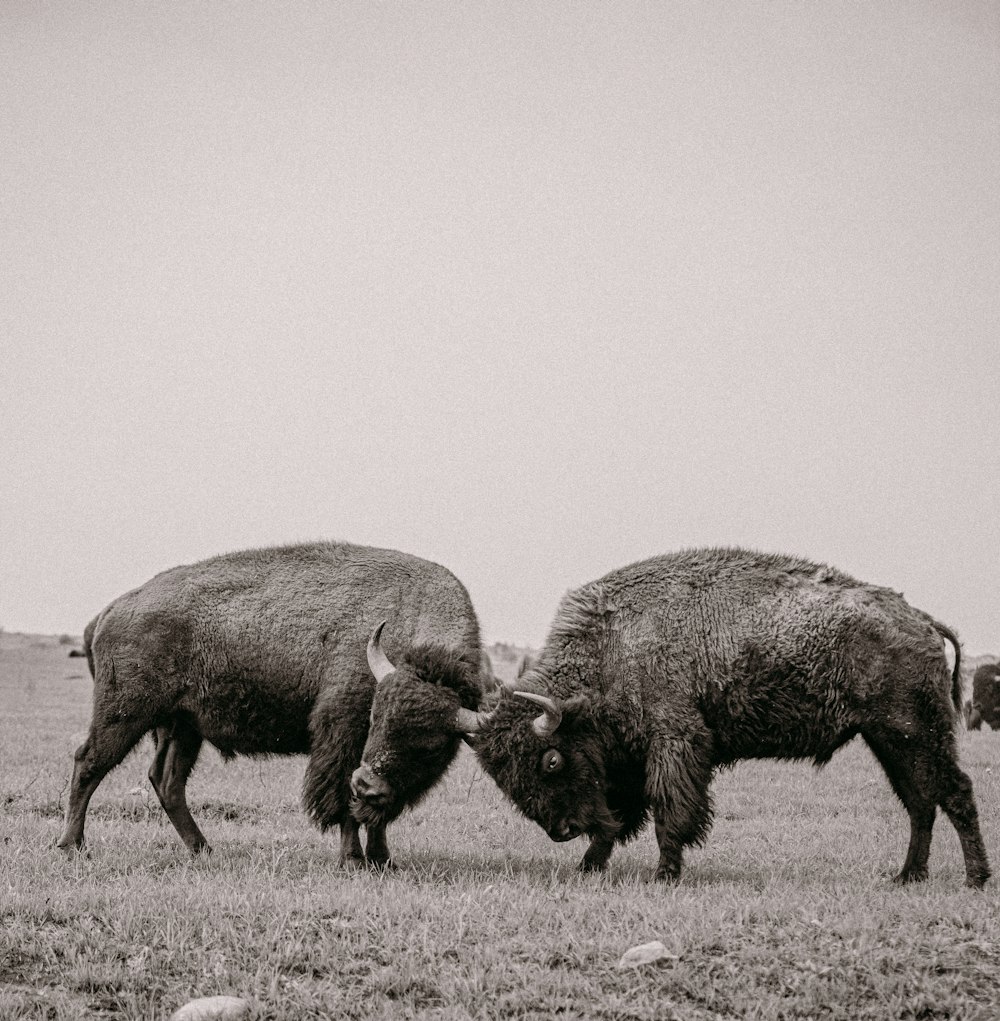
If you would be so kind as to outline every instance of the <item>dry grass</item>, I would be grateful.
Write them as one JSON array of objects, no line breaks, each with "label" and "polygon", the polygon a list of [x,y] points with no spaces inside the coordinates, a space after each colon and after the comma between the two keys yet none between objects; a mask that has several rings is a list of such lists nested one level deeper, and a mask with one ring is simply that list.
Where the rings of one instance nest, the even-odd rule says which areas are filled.
[{"label": "dry grass", "polygon": [[[74,748],[89,719],[90,683],[83,660],[67,659],[65,644],[5,635],[0,646],[0,1018],[163,1018],[191,996],[231,993],[252,998],[258,1018],[581,1018],[618,1019],[993,1018],[1000,986],[1000,888],[994,880],[983,894],[965,890],[957,838],[947,821],[939,821],[931,859],[932,880],[916,888],[896,889],[886,881],[903,860],[907,833],[905,816],[864,747],[849,746],[819,775],[805,765],[754,762],[720,775],[715,785],[717,821],[705,848],[692,852],[683,879],[675,888],[649,883],[657,856],[651,832],[615,854],[607,877],[581,877],[573,869],[584,845],[553,845],[537,827],[516,816],[467,754],[425,804],[389,830],[398,870],[386,875],[344,873],[337,868],[335,841],[312,830],[298,807],[303,760],[223,763],[208,751],[190,785],[190,802],[215,849],[213,856],[190,860],[147,787],[148,744],[102,784],[88,817],[89,856],[66,857],[54,849]],[[988,847],[1000,865],[1000,733],[961,734],[963,763],[973,777]],[[615,965],[627,947],[658,938],[679,958],[674,963],[623,973]]]}]

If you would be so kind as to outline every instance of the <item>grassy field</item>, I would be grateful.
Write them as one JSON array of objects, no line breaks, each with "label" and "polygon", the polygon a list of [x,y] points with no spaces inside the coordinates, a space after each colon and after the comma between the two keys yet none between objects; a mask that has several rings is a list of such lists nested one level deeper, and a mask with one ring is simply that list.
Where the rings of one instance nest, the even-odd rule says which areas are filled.
[{"label": "grassy field", "polygon": [[[0,651],[0,1018],[163,1018],[192,997],[226,993],[250,998],[257,1018],[580,1018],[615,1019],[996,1018],[1000,1001],[1000,879],[978,893],[966,890],[957,836],[943,817],[937,824],[928,884],[898,890],[887,881],[903,861],[908,831],[905,814],[864,746],[848,746],[819,774],[805,764],[747,763],[717,777],[715,825],[706,846],[690,853],[683,880],[673,888],[649,882],[657,857],[651,830],[614,856],[606,877],[582,877],[574,871],[585,844],[553,845],[539,828],[519,818],[467,753],[424,804],[389,829],[397,869],[386,875],[346,873],[337,868],[336,837],[316,833],[298,808],[303,759],[226,764],[206,751],[189,786],[189,801],[216,852],[192,861],[169,825],[146,780],[149,742],[104,781],[88,817],[89,855],[68,857],[55,850],[74,750],[89,721],[91,685],[84,660],[70,658],[56,639],[2,635]],[[963,766],[972,775],[993,867],[1000,868],[1000,733],[960,733]],[[677,959],[633,971],[616,967],[628,947],[660,939]]]}]

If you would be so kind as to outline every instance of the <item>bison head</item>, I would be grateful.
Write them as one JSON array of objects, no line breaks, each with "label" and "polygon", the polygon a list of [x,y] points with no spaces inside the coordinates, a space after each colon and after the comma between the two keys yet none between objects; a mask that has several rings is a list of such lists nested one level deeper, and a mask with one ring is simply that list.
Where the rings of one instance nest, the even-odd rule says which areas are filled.
[{"label": "bison head", "polygon": [[405,808],[418,802],[442,776],[458,751],[463,726],[470,726],[482,692],[477,681],[478,663],[472,664],[458,652],[438,645],[421,645],[407,652],[395,667],[379,644],[384,621],[374,632],[368,646],[368,662],[376,681],[370,728],[361,763],[351,776],[352,814],[362,824],[386,823],[397,817]]},{"label": "bison head", "polygon": [[[607,780],[603,747],[587,696],[579,695],[562,701],[537,690],[506,690],[495,710],[488,714],[476,714],[460,722],[483,767],[522,813],[540,825],[554,841],[565,841],[584,834],[612,841],[622,826],[612,813],[607,802]],[[519,689],[539,686],[530,673],[514,682]]]}]

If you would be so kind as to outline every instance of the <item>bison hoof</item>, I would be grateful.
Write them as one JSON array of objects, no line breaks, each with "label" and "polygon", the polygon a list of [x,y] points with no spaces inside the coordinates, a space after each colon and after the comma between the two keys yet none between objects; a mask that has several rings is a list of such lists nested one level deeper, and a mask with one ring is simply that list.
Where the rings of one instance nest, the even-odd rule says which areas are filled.
[{"label": "bison hoof", "polygon": [[984,870],[975,872],[967,875],[966,886],[973,889],[982,889],[992,873],[988,868]]},{"label": "bison hoof", "polygon": [[665,866],[661,864],[657,868],[654,877],[655,881],[670,883],[674,883],[678,881],[680,876],[680,866]]},{"label": "bison hoof", "polygon": [[926,881],[928,878],[928,870],[926,868],[922,869],[903,870],[891,880],[896,885],[907,885],[913,883]]},{"label": "bison hoof", "polygon": [[89,856],[89,850],[85,842],[81,839],[78,841],[71,839],[60,838],[55,845],[57,849],[61,851],[68,857],[72,857],[78,855],[85,856]]},{"label": "bison hoof", "polygon": [[584,856],[577,869],[582,873],[601,873],[607,871],[607,860],[590,860]]},{"label": "bison hoof", "polygon": [[390,857],[368,857],[367,864],[369,868],[375,871],[391,871],[397,869],[395,864]]},{"label": "bison hoof", "polygon": [[367,862],[363,856],[349,855],[341,857],[339,864],[341,868],[351,871],[364,870],[367,866]]}]

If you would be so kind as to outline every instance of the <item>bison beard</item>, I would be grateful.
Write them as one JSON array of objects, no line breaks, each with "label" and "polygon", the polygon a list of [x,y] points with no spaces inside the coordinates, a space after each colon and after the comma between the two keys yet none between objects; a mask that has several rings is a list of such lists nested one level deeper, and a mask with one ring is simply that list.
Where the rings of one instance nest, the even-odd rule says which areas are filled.
[{"label": "bison beard", "polygon": [[[684,847],[704,841],[713,819],[709,787],[716,768],[747,758],[810,758],[819,766],[859,733],[873,751],[910,818],[910,844],[897,882],[925,880],[936,806],[943,808],[961,838],[968,886],[981,887],[990,875],[970,780],[958,766],[953,729],[960,702],[960,652],[954,634],[889,590],[867,585],[822,564],[734,549],[711,549],[664,556],[616,571],[565,596],[537,664],[517,682],[522,698],[507,697],[464,727],[484,768],[519,809],[559,840],[584,831],[592,838],[582,868],[603,869],[614,846],[637,833],[651,813],[660,850],[656,878],[673,880],[680,874]],[[949,673],[941,638],[954,645],[956,662]]]}]

